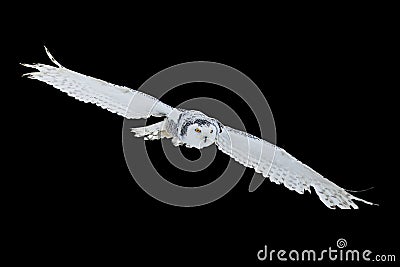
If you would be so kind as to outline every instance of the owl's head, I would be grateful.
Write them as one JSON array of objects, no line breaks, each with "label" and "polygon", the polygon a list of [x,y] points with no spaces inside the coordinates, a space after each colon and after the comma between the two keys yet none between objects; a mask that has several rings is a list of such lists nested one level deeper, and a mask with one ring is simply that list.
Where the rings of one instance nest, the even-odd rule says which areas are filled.
[{"label": "owl's head", "polygon": [[200,149],[209,146],[215,142],[217,137],[218,132],[220,128],[218,124],[215,120],[202,117],[200,118],[192,118],[184,122],[179,130],[180,138],[183,142],[192,147]]}]

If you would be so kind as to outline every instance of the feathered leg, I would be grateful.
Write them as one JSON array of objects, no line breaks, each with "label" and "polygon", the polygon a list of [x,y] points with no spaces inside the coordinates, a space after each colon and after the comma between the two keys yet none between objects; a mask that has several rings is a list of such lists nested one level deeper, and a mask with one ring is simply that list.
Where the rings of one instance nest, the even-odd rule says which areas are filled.
[{"label": "feathered leg", "polygon": [[144,140],[155,140],[163,138],[169,138],[173,137],[164,129],[164,121],[162,121],[151,125],[135,128],[131,128],[131,132],[134,133],[135,138],[136,137],[144,137]]}]

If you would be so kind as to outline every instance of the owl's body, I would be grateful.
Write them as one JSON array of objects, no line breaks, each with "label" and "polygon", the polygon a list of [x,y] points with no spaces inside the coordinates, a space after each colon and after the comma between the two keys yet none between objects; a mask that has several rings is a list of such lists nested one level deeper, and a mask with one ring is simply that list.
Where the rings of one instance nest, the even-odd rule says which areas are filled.
[{"label": "owl's body", "polygon": [[200,149],[211,145],[216,142],[218,134],[222,132],[222,124],[215,119],[207,116],[203,113],[199,111],[193,110],[176,109],[174,108],[166,117],[163,121],[152,125],[136,128],[132,128],[131,130],[135,135],[137,137],[143,137],[147,140],[153,140],[163,138],[172,138],[172,142],[175,146],[184,145],[187,147]]},{"label": "owl's body", "polygon": [[330,208],[338,207],[343,209],[358,208],[353,200],[361,201],[368,204],[372,203],[356,197],[327,179],[306,165],[296,159],[284,150],[264,140],[247,133],[225,126],[217,120],[206,115],[199,111],[174,108],[145,93],[125,87],[116,85],[72,71],[64,67],[56,61],[46,49],[47,54],[57,67],[41,64],[28,65],[23,63],[24,66],[35,68],[39,72],[27,73],[28,78],[40,80],[81,101],[93,103],[109,111],[129,119],[147,118],[151,116],[164,117],[163,121],[143,127],[131,129],[135,136],[142,137],[146,140],[153,140],[163,138],[171,138],[172,143],[176,146],[183,145],[199,149],[216,144],[219,150],[228,155],[236,161],[245,166],[253,169],[264,177],[268,177],[271,181],[284,186],[301,194],[313,188],[323,203]]}]

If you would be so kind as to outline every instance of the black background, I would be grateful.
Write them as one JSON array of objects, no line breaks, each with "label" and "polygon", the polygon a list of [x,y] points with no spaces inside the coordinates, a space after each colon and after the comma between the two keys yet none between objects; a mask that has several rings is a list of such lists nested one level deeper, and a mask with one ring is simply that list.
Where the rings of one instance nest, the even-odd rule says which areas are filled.
[{"label": "black background", "polygon": [[[302,18],[288,22],[285,18],[265,19],[262,15],[245,25],[243,16],[237,15],[211,23],[207,14],[195,16],[188,25],[191,14],[159,17],[151,11],[140,17],[141,10],[133,10],[131,16],[112,10],[93,12],[72,10],[46,13],[44,18],[27,7],[21,19],[24,26],[20,31],[13,31],[15,78],[12,90],[19,96],[19,112],[13,112],[13,134],[19,141],[10,143],[13,150],[12,158],[19,164],[13,170],[10,204],[13,215],[13,244],[8,247],[21,251],[13,261],[28,259],[33,262],[64,262],[125,261],[132,265],[139,261],[190,264],[195,261],[207,264],[244,261],[247,265],[258,263],[255,253],[266,244],[272,249],[321,249],[336,245],[337,238],[346,238],[350,248],[370,249],[375,252],[399,255],[396,185],[397,176],[395,158],[387,150],[395,146],[392,129],[397,122],[395,100],[388,93],[395,88],[388,80],[394,75],[391,48],[393,38],[387,27],[392,21],[379,19],[372,15],[359,18],[349,14],[333,15],[325,20],[323,13],[316,19]],[[183,208],[166,205],[147,195],[133,180],[126,166],[121,145],[122,118],[94,106],[77,101],[43,83],[20,78],[20,74],[29,71],[16,63],[50,63],[44,52],[43,45],[47,46],[59,62],[70,69],[114,83],[136,88],[152,75],[165,68],[183,62],[202,60],[219,62],[236,68],[251,78],[263,92],[273,111],[277,130],[277,144],[342,187],[357,190],[375,186],[373,190],[354,194],[360,197],[379,204],[379,208],[359,203],[360,210],[330,210],[321,203],[315,193],[301,195],[267,181],[252,194],[247,191],[252,171],[248,170],[234,189],[218,201],[201,207]],[[201,91],[198,86],[185,85],[162,99],[171,106],[195,96],[211,96],[224,100],[242,117],[249,132],[258,135],[259,131],[255,118],[244,104],[218,92],[212,85],[203,84]],[[158,168],[167,168],[171,176],[178,172],[157,158],[158,142],[150,145]],[[218,151],[217,161],[224,167],[229,158]],[[206,180],[218,170],[215,166],[204,174]],[[185,184],[192,174],[188,173],[178,183]],[[202,184],[197,174],[192,185]]]}]

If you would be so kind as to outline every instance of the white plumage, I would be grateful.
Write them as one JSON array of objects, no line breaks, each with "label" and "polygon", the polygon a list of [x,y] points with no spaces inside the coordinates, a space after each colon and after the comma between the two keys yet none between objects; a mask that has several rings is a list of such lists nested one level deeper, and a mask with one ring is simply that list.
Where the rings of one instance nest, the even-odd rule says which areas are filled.
[{"label": "white plumage", "polygon": [[269,177],[271,181],[277,184],[282,184],[289,189],[297,192],[303,194],[305,190],[311,192],[310,188],[313,187],[320,199],[327,207],[332,208],[338,207],[343,209],[358,208],[353,200],[361,201],[368,204],[372,203],[356,197],[352,195],[342,188],[338,186],[292,156],[284,150],[266,141],[241,131],[224,126],[224,131],[218,136],[217,145],[219,149],[230,156],[236,161],[247,167],[253,168],[256,172],[261,174],[265,177]]},{"label": "white plumage", "polygon": [[172,108],[153,97],[138,91],[125,87],[116,85],[72,71],[64,67],[55,60],[46,48],[46,53],[57,67],[41,64],[21,64],[27,67],[35,68],[39,71],[26,74],[28,78],[39,80],[49,84],[75,98],[86,103],[90,102],[119,115],[123,116],[129,119],[136,119],[147,118],[151,116],[165,116],[171,112]]},{"label": "white plumage", "polygon": [[153,140],[163,138],[171,138],[174,145],[184,145],[200,149],[215,143],[219,149],[244,166],[253,168],[256,172],[261,174],[277,184],[281,184],[303,195],[305,189],[310,192],[312,186],[320,199],[327,207],[332,208],[338,207],[343,209],[358,208],[353,200],[361,201],[368,204],[373,203],[357,198],[296,159],[284,150],[266,141],[241,131],[225,126],[215,119],[207,116],[199,111],[191,110],[175,109],[153,97],[144,93],[125,87],[116,85],[72,71],[59,64],[46,49],[47,55],[57,67],[41,64],[23,64],[24,66],[34,68],[39,71],[26,74],[28,78],[40,80],[81,101],[93,103],[107,110],[129,119],[147,118],[151,116],[166,117],[163,121],[149,126],[130,129],[138,137],[143,137],[147,140]]}]

